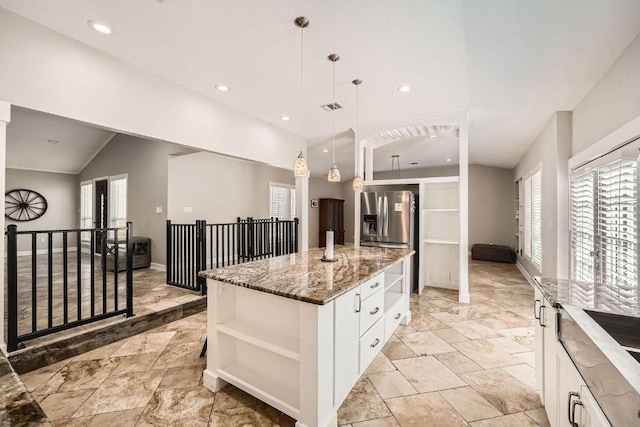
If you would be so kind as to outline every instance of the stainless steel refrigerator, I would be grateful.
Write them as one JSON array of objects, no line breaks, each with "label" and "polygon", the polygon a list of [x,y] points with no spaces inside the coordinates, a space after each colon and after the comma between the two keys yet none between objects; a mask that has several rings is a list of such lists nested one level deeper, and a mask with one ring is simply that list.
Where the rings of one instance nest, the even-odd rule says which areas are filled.
[{"label": "stainless steel refrigerator", "polygon": [[[415,219],[415,195],[410,191],[381,191],[379,192],[361,192],[361,234],[360,241],[362,246],[372,246],[396,248],[400,247],[417,250],[418,245],[413,245],[418,223]],[[412,260],[412,287],[416,288],[418,279],[417,270],[419,258],[416,253]]]}]

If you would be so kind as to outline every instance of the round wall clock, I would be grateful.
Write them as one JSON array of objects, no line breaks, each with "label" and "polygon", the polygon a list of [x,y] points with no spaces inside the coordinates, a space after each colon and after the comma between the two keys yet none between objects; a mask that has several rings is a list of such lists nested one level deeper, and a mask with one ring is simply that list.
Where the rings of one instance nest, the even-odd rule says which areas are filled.
[{"label": "round wall clock", "polygon": [[47,211],[47,201],[41,194],[32,190],[20,189],[8,191],[5,195],[5,216],[13,220],[22,222],[34,220],[42,216]]}]

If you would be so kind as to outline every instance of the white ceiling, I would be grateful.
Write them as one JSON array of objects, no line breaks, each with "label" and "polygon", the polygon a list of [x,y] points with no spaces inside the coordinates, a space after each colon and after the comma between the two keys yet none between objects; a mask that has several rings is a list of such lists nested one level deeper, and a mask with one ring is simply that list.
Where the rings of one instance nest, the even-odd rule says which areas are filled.
[{"label": "white ceiling", "polygon": [[[11,122],[7,127],[6,168],[12,168],[78,174],[86,165],[113,137],[115,133],[68,119],[16,107],[12,107]],[[58,140],[56,144],[49,143],[48,140]]]},{"label": "white ceiling", "polygon": [[[327,173],[321,146],[330,146],[331,115],[318,107],[331,101],[331,64],[325,57],[332,52],[342,56],[336,64],[336,100],[345,108],[335,113],[338,152],[335,159],[346,180],[353,172],[353,135],[349,130],[355,124],[355,87],[350,83],[355,77],[364,80],[360,88],[360,124],[368,127],[467,106],[471,113],[469,162],[510,168],[514,167],[555,111],[572,110],[640,31],[640,0],[387,0],[233,0],[166,0],[161,3],[155,0],[82,0],[0,0],[0,6],[162,77],[311,139],[308,159],[314,175]],[[303,120],[300,124],[300,31],[291,21],[302,14],[312,21],[305,33]],[[89,29],[86,22],[93,19],[109,22],[114,34],[105,37]],[[427,151],[407,143],[407,153],[401,153],[401,159],[411,155],[424,162],[448,154],[426,157]],[[403,95],[396,90],[401,84],[411,84],[411,92]],[[215,83],[231,87],[225,94],[214,90]],[[283,113],[293,118],[287,123],[278,119]]]}]

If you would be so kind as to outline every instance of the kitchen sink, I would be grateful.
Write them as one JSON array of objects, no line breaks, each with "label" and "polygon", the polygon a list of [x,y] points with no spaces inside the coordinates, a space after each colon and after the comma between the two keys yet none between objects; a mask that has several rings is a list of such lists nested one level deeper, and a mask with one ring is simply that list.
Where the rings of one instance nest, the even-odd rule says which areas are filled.
[{"label": "kitchen sink", "polygon": [[640,362],[640,351],[636,350],[628,350],[628,353],[633,357],[639,362]]},{"label": "kitchen sink", "polygon": [[631,353],[633,357],[640,361],[638,353],[640,352],[640,317],[629,316],[625,315],[608,313],[590,310],[583,310],[599,325],[617,342]]}]

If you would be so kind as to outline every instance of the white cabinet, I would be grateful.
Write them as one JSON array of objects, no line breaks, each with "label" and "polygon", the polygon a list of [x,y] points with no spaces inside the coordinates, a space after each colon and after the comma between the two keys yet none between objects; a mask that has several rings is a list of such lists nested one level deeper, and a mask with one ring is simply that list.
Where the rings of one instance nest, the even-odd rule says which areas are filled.
[{"label": "white cabinet", "polygon": [[420,291],[425,285],[458,290],[460,265],[459,258],[459,235],[460,231],[458,182],[434,182],[421,184],[421,211],[422,217],[421,226],[421,266]]},{"label": "white cabinet", "polygon": [[557,393],[556,386],[556,374],[557,370],[556,363],[556,355],[557,339],[556,334],[557,310],[553,308],[550,302],[549,302],[536,287],[535,291],[534,312],[534,316],[536,320],[535,331],[535,352],[536,380],[540,396],[542,403],[546,406],[549,419],[555,419]]},{"label": "white cabinet", "polygon": [[336,357],[334,369],[334,387],[335,391],[334,400],[334,405],[339,406],[339,402],[345,401],[344,400],[359,378],[359,358],[358,360],[360,332],[359,321],[360,312],[359,307],[361,295],[361,288],[355,288],[335,301],[335,311],[334,324],[337,326],[334,337],[334,346],[336,353],[340,353],[347,357]]}]

